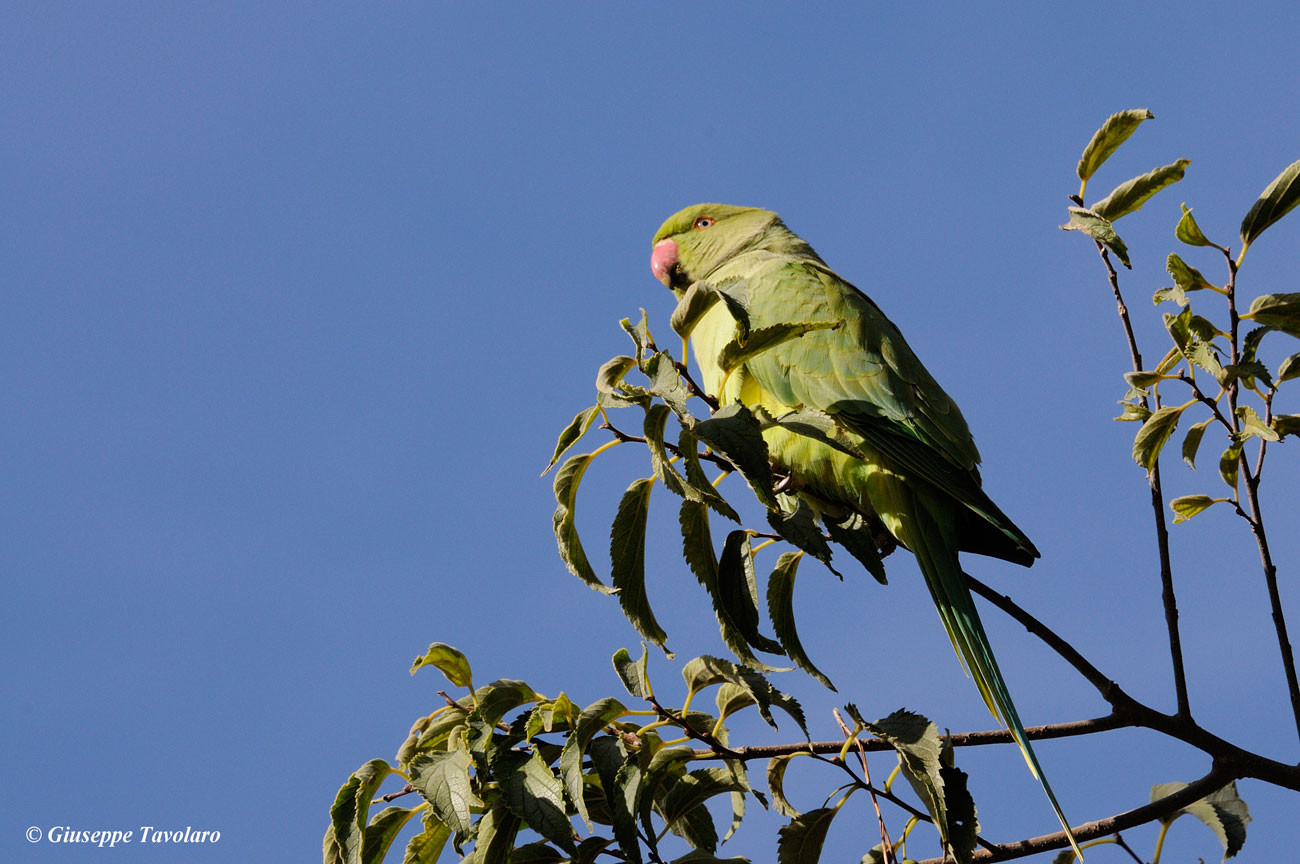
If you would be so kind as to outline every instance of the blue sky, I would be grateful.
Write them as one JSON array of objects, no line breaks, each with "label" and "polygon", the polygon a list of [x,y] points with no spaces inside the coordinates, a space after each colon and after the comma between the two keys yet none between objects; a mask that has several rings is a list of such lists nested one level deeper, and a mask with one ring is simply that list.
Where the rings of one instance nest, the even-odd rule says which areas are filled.
[{"label": "blue sky", "polygon": [[[0,44],[8,72],[0,80],[0,270],[6,283],[0,327],[0,571],[4,576],[5,784],[0,858],[69,861],[76,851],[21,838],[26,827],[194,826],[222,831],[219,845],[185,850],[185,861],[314,860],[335,790],[364,760],[392,756],[412,720],[438,705],[434,673],[408,678],[409,660],[436,639],[469,653],[479,681],[511,676],[584,703],[619,690],[608,657],[640,641],[615,606],[567,574],[554,551],[550,479],[538,480],[559,429],[592,398],[595,367],[628,345],[616,322],[643,307],[663,334],[673,301],[648,272],[650,237],[663,218],[707,199],[775,208],[836,270],[874,296],[963,409],[984,455],[985,486],[1045,554],[1033,571],[977,559],[967,566],[1047,621],[1139,699],[1173,710],[1146,485],[1128,455],[1133,427],[1112,422],[1129,362],[1100,264],[1082,236],[1060,232],[1081,146],[1109,112],[1147,106],[1156,114],[1094,180],[1093,193],[1180,156],[1192,159],[1186,180],[1120,223],[1135,264],[1122,278],[1147,356],[1155,361],[1169,344],[1147,299],[1161,285],[1181,200],[1212,238],[1228,244],[1257,193],[1300,152],[1293,4],[1022,4],[991,9],[833,4],[816,14],[771,4],[367,5],[274,4],[37,4],[10,11]],[[797,598],[807,650],[841,687],[837,698],[792,673],[777,681],[809,707],[816,737],[834,737],[829,707],[852,699],[875,717],[906,705],[957,731],[991,724],[953,658],[912,562],[897,555],[887,589],[854,571],[843,585],[808,565]],[[1206,727],[1287,762],[1299,758],[1253,543],[1225,509],[1172,529],[1193,709]],[[1039,749],[1068,814],[1079,822],[1145,803],[1151,784],[1200,777],[1209,760],[1153,736],[1129,730]],[[992,611],[986,623],[1027,723],[1103,714],[1101,699],[1022,630]],[[651,596],[679,657],[725,652],[706,603],[675,549],[674,507],[656,498]],[[989,837],[1004,841],[1053,829],[1051,813],[1011,749],[961,753]],[[1273,450],[1264,499],[1292,628],[1300,627],[1295,444]],[[583,483],[580,526],[596,553],[622,488],[648,471],[644,455],[619,447]],[[1300,216],[1292,215],[1254,245],[1239,283],[1244,296],[1296,289]],[[1243,782],[1253,816],[1245,860],[1277,860],[1296,844],[1295,795]],[[1216,856],[1208,830],[1179,822],[1165,859]],[[1197,475],[1167,459],[1169,494],[1220,490],[1211,458]],[[767,859],[778,823],[756,819],[724,851]],[[848,822],[833,829],[827,860],[855,860],[873,841]],[[172,851],[135,847],[114,853],[119,861],[173,861]],[[1185,257],[1217,282],[1218,261],[1193,249]],[[834,781],[810,774],[805,809]],[[676,681],[674,667],[655,658],[656,681]],[[1128,834],[1149,857],[1153,829]]]}]

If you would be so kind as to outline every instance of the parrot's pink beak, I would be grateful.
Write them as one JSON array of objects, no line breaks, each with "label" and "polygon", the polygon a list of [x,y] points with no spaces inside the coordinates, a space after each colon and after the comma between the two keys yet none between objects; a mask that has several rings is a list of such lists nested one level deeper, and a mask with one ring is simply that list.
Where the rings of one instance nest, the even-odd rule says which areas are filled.
[{"label": "parrot's pink beak", "polygon": [[657,279],[666,286],[671,286],[671,270],[678,260],[678,247],[674,240],[664,239],[655,244],[652,251],[651,262],[652,271]]}]

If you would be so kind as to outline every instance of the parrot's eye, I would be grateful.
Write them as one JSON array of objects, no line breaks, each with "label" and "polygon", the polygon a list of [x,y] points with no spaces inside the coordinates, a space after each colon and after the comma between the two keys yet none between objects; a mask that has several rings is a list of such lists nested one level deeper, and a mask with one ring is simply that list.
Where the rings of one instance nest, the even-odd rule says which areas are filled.
[{"label": "parrot's eye", "polygon": [[694,224],[694,228],[698,230],[707,229],[715,224],[715,220],[711,217],[704,216],[697,219]]}]

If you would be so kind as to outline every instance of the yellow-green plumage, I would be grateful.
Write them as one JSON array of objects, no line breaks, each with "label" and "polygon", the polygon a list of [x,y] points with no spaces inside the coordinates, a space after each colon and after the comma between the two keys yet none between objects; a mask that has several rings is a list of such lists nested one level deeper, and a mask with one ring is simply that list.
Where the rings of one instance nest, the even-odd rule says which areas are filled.
[{"label": "yellow-green plumage", "polygon": [[652,269],[679,297],[696,280],[718,285],[733,277],[744,280],[750,329],[797,322],[840,322],[834,329],[818,329],[767,350],[726,376],[717,361],[721,348],[736,337],[736,324],[725,304],[715,304],[697,323],[689,338],[706,390],[725,404],[761,405],[775,416],[806,407],[829,413],[866,459],[856,458],[816,440],[774,427],[763,433],[773,460],[796,477],[799,489],[823,507],[876,515],[895,538],[915,555],[947,633],[993,715],[1011,731],[1067,832],[1068,826],[1027,739],[960,569],[959,550],[991,555],[1028,566],[1040,553],[982,490],[977,468],[979,456],[960,410],[918,360],[897,329],[871,300],[828,268],[807,243],[789,231],[773,212],[705,203],[687,208],[667,220],[656,235]]}]

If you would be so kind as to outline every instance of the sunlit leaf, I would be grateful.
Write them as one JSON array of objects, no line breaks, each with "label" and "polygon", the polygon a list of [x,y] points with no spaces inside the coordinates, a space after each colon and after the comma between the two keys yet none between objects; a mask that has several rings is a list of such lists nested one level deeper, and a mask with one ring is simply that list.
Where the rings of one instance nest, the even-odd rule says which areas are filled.
[{"label": "sunlit leaf", "polygon": [[1300,353],[1296,353],[1284,358],[1279,365],[1277,371],[1278,383],[1300,377]]},{"label": "sunlit leaf", "polygon": [[425,811],[422,821],[423,831],[409,839],[401,864],[436,864],[451,834],[451,830],[443,824],[429,811]]},{"label": "sunlit leaf", "polygon": [[1151,411],[1146,407],[1142,405],[1130,402],[1120,402],[1122,409],[1122,414],[1112,419],[1119,421],[1138,421],[1143,422],[1151,416]]},{"label": "sunlit leaf", "polygon": [[1300,414],[1285,414],[1273,416],[1272,426],[1278,433],[1281,438],[1287,435],[1296,435],[1300,436]]},{"label": "sunlit leaf", "polygon": [[1154,466],[1162,449],[1176,428],[1183,406],[1165,406],[1154,412],[1146,421],[1136,435],[1132,453],[1134,459],[1140,466],[1149,470]]},{"label": "sunlit leaf", "polygon": [[578,576],[592,588],[607,594],[610,589],[601,582],[591,566],[580,541],[575,522],[576,494],[583,475],[597,453],[571,455],[561,466],[554,477],[554,492],[557,502],[557,508],[553,517],[553,527],[561,557],[570,572]]},{"label": "sunlit leaf", "polygon": [[586,433],[594,421],[601,414],[598,405],[578,412],[570,423],[560,434],[553,455],[542,473],[542,477],[550,471],[558,461],[560,457]]},{"label": "sunlit leaf", "polygon": [[631,659],[629,652],[621,647],[612,657],[613,664],[620,678],[630,695],[636,698],[645,699],[652,695],[648,677],[648,655],[643,643],[641,659],[635,661]]},{"label": "sunlit leaf", "polygon": [[572,852],[576,849],[573,839],[573,829],[565,812],[563,788],[560,780],[536,752],[524,752],[502,748],[496,751],[492,760],[492,772],[498,783],[505,805],[530,828],[564,850]]},{"label": "sunlit leaf", "polygon": [[426,654],[415,658],[410,669],[410,674],[414,675],[417,670],[425,666],[433,666],[441,671],[450,683],[458,687],[472,686],[472,674],[469,662],[464,654],[452,646],[439,642],[435,642],[430,645]]},{"label": "sunlit leaf", "polygon": [[1078,177],[1086,184],[1096,171],[1137,128],[1144,120],[1153,119],[1154,115],[1148,109],[1133,109],[1111,115],[1097,131],[1086,146],[1077,167]]},{"label": "sunlit leaf", "polygon": [[472,815],[471,808],[482,807],[483,803],[472,791],[469,774],[473,759],[466,749],[456,749],[420,755],[413,759],[408,769],[411,784],[429,804],[432,811],[441,822],[456,832],[465,833],[470,830]]},{"label": "sunlit leaf", "polygon": [[1083,232],[1115,254],[1125,267],[1131,269],[1127,247],[1115,232],[1111,223],[1103,217],[1088,209],[1080,207],[1068,207],[1070,218],[1066,224],[1059,226],[1062,230]]},{"label": "sunlit leaf", "polygon": [[651,457],[651,463],[656,475],[670,492],[684,498],[699,498],[699,494],[693,494],[693,490],[688,490],[687,484],[672,465],[664,441],[665,427],[670,411],[667,405],[656,402],[646,410],[643,429]]},{"label": "sunlit leaf", "polygon": [[1224,482],[1235,491],[1237,487],[1239,472],[1239,464],[1243,449],[1243,445],[1239,442],[1231,445],[1225,450],[1221,456],[1219,464],[1219,473]]},{"label": "sunlit leaf", "polygon": [[[1241,850],[1246,838],[1246,825],[1252,821],[1246,803],[1239,797],[1234,781],[1198,801],[1160,819],[1166,826],[1184,815],[1191,815],[1203,822],[1218,838],[1224,850],[1224,859],[1232,858]],[[1150,799],[1154,802],[1168,796],[1189,785],[1180,781],[1153,786]]]},{"label": "sunlit leaf", "polygon": [[1280,439],[1278,433],[1261,419],[1251,406],[1239,406],[1236,411],[1237,416],[1241,422],[1241,428],[1242,434],[1248,437],[1258,437],[1267,441],[1276,441]]},{"label": "sunlit leaf", "polygon": [[777,864],[816,864],[819,860],[830,825],[837,812],[836,808],[824,807],[804,813],[795,818],[787,825],[778,830]]},{"label": "sunlit leaf", "polygon": [[1202,438],[1207,427],[1213,422],[1214,418],[1212,417],[1190,426],[1182,443],[1182,459],[1194,470],[1195,468],[1195,460]]},{"label": "sunlit leaf", "polygon": [[1175,232],[1177,239],[1186,244],[1194,246],[1212,246],[1222,249],[1218,244],[1214,244],[1205,237],[1196,221],[1192,215],[1192,211],[1184,202],[1181,206],[1182,210],[1182,216],[1177,224]]},{"label": "sunlit leaf", "polygon": [[624,355],[619,355],[604,363],[598,370],[596,381],[596,389],[601,393],[610,393],[615,392],[615,387],[631,369],[636,367],[637,363],[635,358]]},{"label": "sunlit leaf", "polygon": [[1283,293],[1258,296],[1252,303],[1248,311],[1240,317],[1268,325],[1300,338],[1300,293]]},{"label": "sunlit leaf", "polygon": [[740,517],[711,484],[701,465],[697,450],[699,441],[690,429],[683,425],[678,440],[678,449],[681,456],[687,482],[695,494],[689,497],[693,500],[702,501],[719,514],[738,524],[741,522]]},{"label": "sunlit leaf", "polygon": [[749,483],[759,501],[770,510],[777,507],[767,446],[757,419],[743,404],[735,403],[720,408],[710,419],[697,422],[692,431],[696,438],[710,447],[738,469]]},{"label": "sunlit leaf", "polygon": [[837,328],[843,324],[842,320],[828,322],[786,322],[750,331],[744,339],[738,338],[727,343],[721,350],[717,359],[717,364],[724,373],[730,372],[762,353],[813,331]]},{"label": "sunlit leaf", "polygon": [[1184,291],[1194,291],[1212,287],[1200,271],[1190,266],[1175,253],[1169,253],[1166,264],[1166,270],[1174,279],[1177,286]]},{"label": "sunlit leaf", "polygon": [[772,803],[773,809],[780,814],[789,817],[794,818],[800,815],[799,811],[791,805],[784,792],[784,776],[790,761],[797,756],[810,754],[797,752],[775,756],[769,761],[766,771],[766,775],[769,791],[772,796]]},{"label": "sunlit leaf", "polygon": [[1240,230],[1240,236],[1243,244],[1238,261],[1243,257],[1247,249],[1258,237],[1261,233],[1284,216],[1300,202],[1300,161],[1295,161],[1280,173],[1260,195],[1243,220]]},{"label": "sunlit leaf", "polygon": [[1170,506],[1176,515],[1173,521],[1177,524],[1186,521],[1207,509],[1214,504],[1228,499],[1215,499],[1202,494],[1177,497],[1170,501]]},{"label": "sunlit leaf", "polygon": [[1180,159],[1175,162],[1158,168],[1122,183],[1103,199],[1092,204],[1090,209],[1111,222],[1137,210],[1156,193],[1183,178],[1186,166],[1191,163],[1189,159]]},{"label": "sunlit leaf", "polygon": [[643,363],[645,354],[654,343],[648,327],[647,312],[643,308],[639,310],[641,314],[639,322],[635,325],[631,324],[630,320],[626,318],[621,320],[620,324],[632,339],[636,347],[636,354],[635,363],[639,368]]},{"label": "sunlit leaf", "polygon": [[361,860],[368,819],[369,808],[374,795],[392,770],[386,761],[378,758],[366,763],[354,772],[339,790],[329,812],[331,825],[325,839],[325,851],[327,859],[352,864]]},{"label": "sunlit leaf", "polygon": [[521,820],[501,801],[497,801],[478,822],[474,852],[465,859],[465,864],[508,864],[516,836],[521,825]]},{"label": "sunlit leaf", "polygon": [[590,820],[584,796],[584,785],[582,771],[583,756],[593,737],[609,723],[626,712],[626,708],[617,699],[605,698],[589,705],[582,713],[575,729],[564,744],[559,761],[561,775],[566,792],[581,818],[590,825]]},{"label": "sunlit leaf", "polygon": [[889,744],[897,752],[903,775],[923,802],[939,829],[944,842],[949,843],[949,824],[940,761],[942,747],[937,727],[925,717],[910,711],[899,710],[873,723],[864,724],[866,729]]},{"label": "sunlit leaf", "polygon": [[775,728],[776,724],[769,710],[774,706],[780,708],[797,722],[803,732],[807,735],[804,714],[797,700],[778,690],[762,675],[754,670],[717,657],[703,655],[692,660],[683,667],[682,674],[690,693],[695,693],[708,687],[725,682],[729,682],[745,688],[754,696],[760,715],[767,723]]}]

